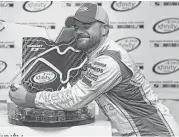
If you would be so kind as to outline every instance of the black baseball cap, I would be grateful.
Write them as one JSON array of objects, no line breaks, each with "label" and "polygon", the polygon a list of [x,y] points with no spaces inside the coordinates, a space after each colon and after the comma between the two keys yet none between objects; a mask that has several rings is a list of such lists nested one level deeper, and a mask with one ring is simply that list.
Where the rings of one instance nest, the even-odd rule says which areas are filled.
[{"label": "black baseball cap", "polygon": [[74,16],[71,16],[66,19],[65,24],[66,27],[70,27],[74,25],[75,20],[77,20],[84,23],[92,23],[98,21],[108,25],[109,24],[109,20],[108,16],[106,12],[102,7],[97,5],[97,4],[88,3],[84,3],[76,12]]}]

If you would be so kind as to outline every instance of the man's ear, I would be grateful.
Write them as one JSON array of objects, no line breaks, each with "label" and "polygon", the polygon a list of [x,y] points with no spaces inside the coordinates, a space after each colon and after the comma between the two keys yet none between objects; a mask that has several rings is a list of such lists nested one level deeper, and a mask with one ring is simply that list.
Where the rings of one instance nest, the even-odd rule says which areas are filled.
[{"label": "man's ear", "polygon": [[109,30],[109,25],[103,24],[102,29],[102,35],[104,36],[108,34]]}]

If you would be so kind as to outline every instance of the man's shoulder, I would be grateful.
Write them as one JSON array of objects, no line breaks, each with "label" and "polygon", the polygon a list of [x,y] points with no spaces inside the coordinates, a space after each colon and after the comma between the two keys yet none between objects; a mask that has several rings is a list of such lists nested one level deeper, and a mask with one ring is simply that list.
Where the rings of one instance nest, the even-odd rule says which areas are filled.
[{"label": "man's shoulder", "polygon": [[107,50],[118,52],[120,53],[122,49],[122,48],[116,41],[108,39],[108,44],[107,42],[108,46]]}]

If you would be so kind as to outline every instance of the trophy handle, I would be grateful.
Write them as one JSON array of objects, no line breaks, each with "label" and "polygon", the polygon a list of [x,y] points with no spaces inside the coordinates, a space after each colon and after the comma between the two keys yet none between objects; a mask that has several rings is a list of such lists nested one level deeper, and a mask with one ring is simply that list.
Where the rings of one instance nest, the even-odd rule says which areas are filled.
[{"label": "trophy handle", "polygon": [[[25,64],[24,66],[23,64],[23,66],[18,72],[11,80],[8,86],[9,88],[21,73],[30,63],[38,58],[43,55],[47,53],[49,51],[47,50],[48,51],[43,52],[38,55],[37,55],[34,57],[28,60]],[[20,79],[20,81],[25,77],[27,73],[25,73]]]},{"label": "trophy handle", "polygon": [[[21,73],[29,64],[30,63],[37,58],[35,57],[31,59],[18,71],[18,72],[11,80],[9,86],[8,87],[12,85],[13,83]],[[22,80],[21,78],[20,80]]]}]

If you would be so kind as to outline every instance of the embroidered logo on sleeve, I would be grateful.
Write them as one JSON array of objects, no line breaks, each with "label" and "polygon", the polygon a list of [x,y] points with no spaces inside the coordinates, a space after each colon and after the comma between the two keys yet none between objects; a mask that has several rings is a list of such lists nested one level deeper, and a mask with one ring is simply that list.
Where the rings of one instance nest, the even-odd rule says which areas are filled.
[{"label": "embroidered logo on sleeve", "polygon": [[90,87],[92,87],[92,81],[90,80],[84,76],[83,75],[82,82],[83,82]]},{"label": "embroidered logo on sleeve", "polygon": [[106,67],[106,64],[99,62],[95,61],[94,64],[95,65],[101,66],[102,67]]},{"label": "embroidered logo on sleeve", "polygon": [[96,72],[104,73],[102,72],[105,71],[101,68],[91,64],[87,64],[87,68],[88,68]]},{"label": "embroidered logo on sleeve", "polygon": [[89,71],[86,73],[86,77],[88,77],[88,78],[93,80],[96,81],[97,81],[98,77],[99,76]]}]

